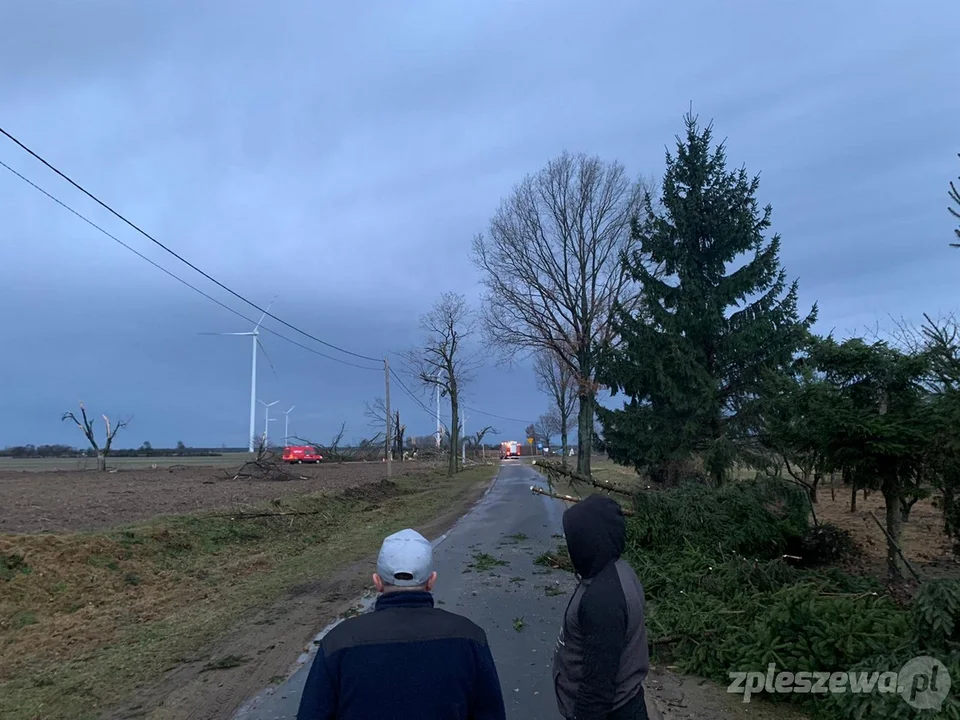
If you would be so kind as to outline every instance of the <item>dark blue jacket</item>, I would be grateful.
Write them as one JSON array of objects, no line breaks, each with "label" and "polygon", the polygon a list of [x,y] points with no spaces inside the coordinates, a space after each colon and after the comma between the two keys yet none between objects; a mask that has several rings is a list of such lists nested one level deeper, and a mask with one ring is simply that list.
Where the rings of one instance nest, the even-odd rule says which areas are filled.
[{"label": "dark blue jacket", "polygon": [[466,618],[434,607],[433,597],[429,592],[404,591],[384,594],[378,598],[374,611],[342,622],[323,638],[305,684],[297,718],[304,720],[506,720],[499,679],[484,631]]}]

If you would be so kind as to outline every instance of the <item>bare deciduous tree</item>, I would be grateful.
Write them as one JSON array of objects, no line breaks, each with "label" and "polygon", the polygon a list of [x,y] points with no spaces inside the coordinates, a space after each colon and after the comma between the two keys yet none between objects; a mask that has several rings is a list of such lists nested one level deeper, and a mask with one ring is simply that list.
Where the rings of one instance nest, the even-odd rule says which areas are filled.
[{"label": "bare deciduous tree", "polygon": [[498,430],[492,426],[487,426],[479,430],[474,433],[474,438],[476,446],[483,446],[483,441],[487,434],[492,433],[497,434]]},{"label": "bare deciduous tree", "polygon": [[537,351],[534,357],[534,371],[539,389],[549,395],[553,403],[553,409],[550,414],[554,416],[556,427],[554,434],[560,433],[562,451],[562,463],[566,465],[568,453],[568,437],[570,421],[576,409],[578,397],[578,387],[575,376],[569,365],[551,351],[542,349]]},{"label": "bare deciduous tree", "polygon": [[[390,426],[391,431],[390,446],[395,457],[403,460],[404,452],[404,440],[405,426],[401,423],[399,410],[391,411],[392,419]],[[370,420],[370,426],[376,428],[383,427],[386,423],[386,406],[383,397],[377,397],[372,405],[365,403],[365,414]]]},{"label": "bare deciduous tree", "polygon": [[481,457],[485,459],[485,447],[483,443],[485,436],[490,433],[498,433],[499,431],[492,426],[487,426],[475,432],[474,433],[472,438],[476,447],[480,449]]},{"label": "bare deciduous tree", "polygon": [[474,238],[473,260],[481,271],[487,291],[484,304],[484,325],[489,341],[502,352],[505,361],[538,349],[553,352],[574,375],[579,399],[578,438],[578,471],[589,476],[597,387],[595,375],[600,347],[614,341],[611,319],[618,302],[629,312],[638,307],[638,289],[625,271],[621,258],[631,245],[631,224],[644,192],[644,184],[631,180],[620,163],[605,163],[598,158],[564,153],[536,174],[527,176],[502,203],[490,222],[489,235]]},{"label": "bare deciduous tree", "polygon": [[423,388],[433,389],[439,387],[441,396],[448,397],[451,405],[450,444],[448,475],[452,476],[457,470],[459,459],[459,437],[461,424],[459,418],[459,403],[460,393],[464,386],[472,380],[474,372],[480,364],[478,353],[469,346],[470,337],[475,334],[477,323],[476,318],[463,295],[446,291],[429,312],[420,317],[420,327],[424,334],[423,344],[405,351],[402,355],[409,373],[416,378]]},{"label": "bare deciduous tree", "polygon": [[73,412],[65,412],[62,416],[61,421],[71,420],[78,426],[95,452],[97,460],[97,469],[103,472],[106,468],[106,460],[109,454],[114,439],[119,430],[127,426],[130,420],[118,420],[112,427],[110,421],[106,414],[102,415],[105,426],[105,439],[102,447],[98,444],[93,423],[93,419],[88,417],[84,403],[79,403],[82,421],[77,419]]},{"label": "bare deciduous tree", "polygon": [[560,421],[555,409],[551,408],[551,410],[539,417],[535,425],[535,436],[545,447],[549,447],[552,443],[552,438],[560,432]]},{"label": "bare deciduous tree", "polygon": [[344,456],[340,450],[342,444],[345,431],[345,422],[342,422],[339,430],[332,438],[328,446],[320,443],[315,443],[310,439],[297,436],[295,440],[309,446],[322,449],[326,456],[326,459],[340,463],[344,461]]}]

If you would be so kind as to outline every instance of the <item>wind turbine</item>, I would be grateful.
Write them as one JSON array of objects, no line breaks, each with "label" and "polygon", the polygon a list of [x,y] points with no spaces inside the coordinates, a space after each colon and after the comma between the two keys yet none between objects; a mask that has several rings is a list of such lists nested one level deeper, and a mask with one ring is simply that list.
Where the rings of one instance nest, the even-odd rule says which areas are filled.
[{"label": "wind turbine", "polygon": [[265,414],[264,435],[263,433],[264,441],[264,445],[266,445],[268,436],[269,424],[271,420],[269,417],[269,408],[274,405],[280,401],[274,401],[270,403],[266,403],[261,400],[259,402],[264,405],[265,409]]},{"label": "wind turbine", "polygon": [[271,369],[276,377],[276,372],[262,344],[259,340],[259,329],[270,308],[277,298],[275,295],[252,331],[246,332],[211,333],[200,333],[206,335],[233,336],[250,336],[252,340],[252,359],[249,426],[248,439],[248,452],[253,453],[255,440],[256,387],[257,377],[257,350],[258,346],[263,353]]},{"label": "wind turbine", "polygon": [[286,411],[284,411],[285,419],[285,426],[284,445],[287,445],[289,442],[289,415],[296,406],[292,406]]}]

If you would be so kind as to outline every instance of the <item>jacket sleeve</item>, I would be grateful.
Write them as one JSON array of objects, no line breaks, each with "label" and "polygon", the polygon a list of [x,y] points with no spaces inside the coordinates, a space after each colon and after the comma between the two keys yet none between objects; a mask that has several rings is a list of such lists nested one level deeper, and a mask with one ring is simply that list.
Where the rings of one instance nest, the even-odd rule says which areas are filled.
[{"label": "jacket sleeve", "polygon": [[327,657],[321,643],[306,679],[297,715],[297,720],[335,720],[337,705],[337,688],[332,679]]},{"label": "jacket sleeve", "polygon": [[578,620],[583,639],[583,675],[576,694],[574,716],[575,720],[596,720],[605,718],[613,709],[620,660],[628,625],[626,599],[616,574],[606,574],[598,577],[583,594],[578,610]]},{"label": "jacket sleeve", "polygon": [[506,716],[500,683],[493,657],[488,645],[476,645],[477,666],[477,675],[474,687],[473,698],[473,704],[468,714],[469,720],[505,720]]}]

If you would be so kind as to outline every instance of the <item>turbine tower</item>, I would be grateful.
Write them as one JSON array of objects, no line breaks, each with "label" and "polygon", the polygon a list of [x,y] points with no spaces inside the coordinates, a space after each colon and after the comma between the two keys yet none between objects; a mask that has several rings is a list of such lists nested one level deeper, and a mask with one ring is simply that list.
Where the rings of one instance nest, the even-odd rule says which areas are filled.
[{"label": "turbine tower", "polygon": [[289,415],[296,406],[292,406],[286,411],[284,411],[285,419],[285,427],[284,444],[285,446],[289,444]]},{"label": "turbine tower", "polygon": [[270,403],[266,403],[261,400],[259,402],[264,405],[265,409],[265,420],[263,437],[264,439],[264,447],[267,447],[268,440],[269,422],[272,420],[269,416],[269,408],[274,405],[280,401],[274,401]]},{"label": "turbine tower", "polygon": [[258,345],[275,376],[276,372],[262,344],[259,340],[259,328],[276,299],[275,296],[251,332],[200,333],[206,335],[233,336],[248,336],[252,338],[252,355],[249,426],[248,437],[248,452],[253,453],[255,449],[255,423],[256,405],[257,401],[256,394],[257,372],[257,351]]}]

